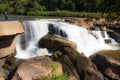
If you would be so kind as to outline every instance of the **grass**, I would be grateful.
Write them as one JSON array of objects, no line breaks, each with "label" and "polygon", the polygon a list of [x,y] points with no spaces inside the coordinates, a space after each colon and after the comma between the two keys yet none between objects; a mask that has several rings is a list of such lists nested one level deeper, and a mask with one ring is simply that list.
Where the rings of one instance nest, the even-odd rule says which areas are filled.
[{"label": "grass", "polygon": [[42,80],[69,80],[69,76],[65,73],[60,75],[55,76],[47,77],[43,79],[39,79]]},{"label": "grass", "polygon": [[[94,18],[99,19],[99,18],[114,19],[120,19],[120,16],[114,16],[116,15],[112,16],[111,16],[107,13],[101,14],[103,13],[97,12],[98,13],[90,12],[77,12],[63,11],[36,11],[38,12],[32,11],[27,12],[25,15],[13,14],[9,14],[9,18],[12,18],[12,20],[33,20],[37,18],[39,19],[42,18],[42,19],[45,18],[70,18],[74,17],[83,18]],[[1,12],[0,17],[3,18],[4,18],[4,16]]]},{"label": "grass", "polygon": [[[18,15],[14,14],[16,15],[12,14],[9,14],[9,17],[16,17],[21,19],[28,18],[26,19],[37,18],[47,18],[45,17],[49,18],[54,17],[59,17],[57,18],[62,17],[77,17],[90,18],[97,18],[106,17],[107,14],[103,14],[103,15],[100,13],[84,12],[77,12],[63,11],[39,11],[35,12],[31,11],[32,12],[27,12],[27,14],[25,15]],[[4,18],[3,14],[0,14],[0,18],[2,15]]]},{"label": "grass", "polygon": [[26,13],[29,15],[36,16],[34,15],[43,16],[48,16],[61,17],[84,17],[95,18],[99,18],[105,16],[106,16],[106,14],[102,15],[100,14],[102,13],[97,13],[83,12],[77,12],[63,11],[45,11],[47,12],[43,11],[45,12],[41,11],[43,12],[36,12],[38,13],[30,12]]},{"label": "grass", "polygon": [[55,62],[51,62],[52,70],[51,74],[46,77],[40,78],[42,79],[36,79],[39,80],[69,80],[69,76],[70,77],[68,74],[64,73],[60,74],[59,72],[58,74],[58,67],[59,69],[61,65],[59,63]]}]

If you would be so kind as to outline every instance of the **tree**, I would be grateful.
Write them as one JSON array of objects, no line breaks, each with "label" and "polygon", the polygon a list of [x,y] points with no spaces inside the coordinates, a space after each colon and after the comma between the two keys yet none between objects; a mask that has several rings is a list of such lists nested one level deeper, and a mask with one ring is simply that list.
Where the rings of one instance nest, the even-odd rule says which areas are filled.
[{"label": "tree", "polygon": [[51,11],[62,10],[71,11],[84,12],[82,11],[89,12],[98,12],[107,13],[111,14],[111,13],[119,15],[120,13],[120,0],[0,0],[0,11],[1,13],[5,11],[7,9],[9,13],[20,14],[25,14],[29,12],[34,13],[43,11],[47,10],[45,11]]},{"label": "tree", "polygon": [[3,13],[6,9],[7,11],[8,5],[7,4],[0,4],[0,12]]}]

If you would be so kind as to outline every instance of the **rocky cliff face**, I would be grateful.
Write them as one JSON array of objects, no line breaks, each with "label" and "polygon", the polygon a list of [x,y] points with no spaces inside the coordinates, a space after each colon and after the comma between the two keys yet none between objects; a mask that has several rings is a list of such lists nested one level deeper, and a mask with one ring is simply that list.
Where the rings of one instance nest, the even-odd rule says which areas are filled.
[{"label": "rocky cliff face", "polygon": [[15,47],[16,39],[15,38],[17,34],[20,34],[24,32],[23,26],[22,25],[20,21],[3,21],[5,22],[0,22],[0,58],[7,56],[12,53],[14,53],[15,49],[14,51]]}]

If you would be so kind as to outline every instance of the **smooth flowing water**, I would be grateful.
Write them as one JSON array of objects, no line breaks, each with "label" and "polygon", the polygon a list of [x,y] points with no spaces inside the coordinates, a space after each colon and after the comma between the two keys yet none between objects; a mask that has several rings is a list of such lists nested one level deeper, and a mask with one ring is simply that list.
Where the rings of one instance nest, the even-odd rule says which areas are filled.
[{"label": "smooth flowing water", "polygon": [[[50,24],[54,25],[52,27],[52,31],[53,31],[52,33],[59,36],[64,37],[71,41],[74,41],[76,43],[77,49],[80,53],[84,53],[87,56],[89,56],[100,50],[104,50],[115,49],[115,48],[107,44],[105,44],[104,40],[105,38],[101,35],[101,31],[97,30],[99,31],[92,31],[92,34],[88,33],[88,30],[80,26],[75,25],[62,22],[60,22],[49,20],[36,20],[34,21],[24,21],[22,22],[25,30],[25,33],[23,35],[19,35],[17,41],[16,49],[17,53],[16,57],[19,58],[20,58],[24,59],[33,57],[37,56],[50,55],[48,51],[46,50],[48,49],[39,48],[38,45],[38,41],[45,35],[49,32],[49,24]],[[109,37],[106,32],[105,35],[106,35],[108,39]]]}]

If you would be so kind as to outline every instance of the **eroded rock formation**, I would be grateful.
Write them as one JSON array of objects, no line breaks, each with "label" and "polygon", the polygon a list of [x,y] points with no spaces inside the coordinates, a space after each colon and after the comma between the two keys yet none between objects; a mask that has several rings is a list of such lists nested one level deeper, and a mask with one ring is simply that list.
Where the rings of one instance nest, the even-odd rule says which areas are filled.
[{"label": "eroded rock formation", "polygon": [[24,32],[23,26],[22,25],[20,21],[2,21],[4,22],[0,22],[0,65],[1,63],[0,68],[0,80],[4,80],[6,79],[11,80],[9,79],[8,79],[9,73],[13,74],[11,73],[13,69],[14,71],[16,67],[17,66],[12,63],[14,63],[13,59],[11,64],[11,62],[9,62],[8,57],[10,57],[15,56],[12,54],[15,54],[15,47],[16,39],[16,35],[21,34]]},{"label": "eroded rock formation", "polygon": [[107,57],[103,55],[98,54],[94,54],[96,55],[91,56],[91,60],[95,63],[99,71],[101,71],[101,73],[104,73],[102,74],[110,80],[119,80],[120,78],[120,63],[117,61],[109,57]]},{"label": "eroded rock formation", "polygon": [[109,36],[116,40],[116,41],[120,43],[120,34],[119,34],[112,30],[108,29],[107,30],[107,34],[108,32]]},{"label": "eroded rock formation", "polygon": [[[81,55],[76,49],[76,44],[73,42],[67,40],[67,39],[52,35],[47,35],[42,38],[39,42],[39,45],[42,47],[49,49],[49,51],[53,53],[52,57],[37,57],[26,60],[20,60],[13,58],[10,57],[11,53],[14,53],[15,45],[15,36],[24,32],[22,25],[19,21],[14,21],[10,22],[6,21],[7,22],[0,22],[0,31],[0,80],[30,80],[41,79],[41,78],[54,75],[53,70],[51,63],[57,65],[55,64],[60,65],[57,67],[57,71],[54,71],[58,73],[58,74],[62,74],[62,71],[67,73],[71,75],[70,80],[120,80],[120,63],[108,57],[97,54],[98,55],[93,55],[90,59],[85,56],[85,55],[81,53]],[[91,26],[91,19],[85,19],[89,24],[86,26],[89,27]],[[117,36],[116,37],[115,39],[119,41],[119,37],[115,34],[117,33],[112,32],[113,37]],[[52,31],[48,33],[51,34],[55,31],[51,28],[53,27],[49,28]],[[73,23],[75,22],[70,21]],[[54,61],[50,60],[53,59]],[[91,33],[91,32],[92,31],[88,32]],[[63,32],[60,33],[63,34]],[[55,62],[56,60],[57,62],[57,63]]]},{"label": "eroded rock formation", "polygon": [[62,38],[55,36],[49,35],[44,36],[42,39],[41,39],[39,43],[41,46],[42,47],[48,48],[49,49],[53,51],[53,52],[57,51],[61,51],[63,54],[67,55],[74,66],[76,70],[77,71],[80,78],[80,80],[105,80],[104,76],[100,73],[92,62],[85,56],[79,53],[76,49],[72,42]]},{"label": "eroded rock formation", "polygon": [[19,21],[3,21],[5,22],[0,22],[0,58],[7,56],[13,53],[14,53],[15,49],[16,38],[15,38],[17,34],[20,34],[24,32],[24,30],[21,22]]}]

